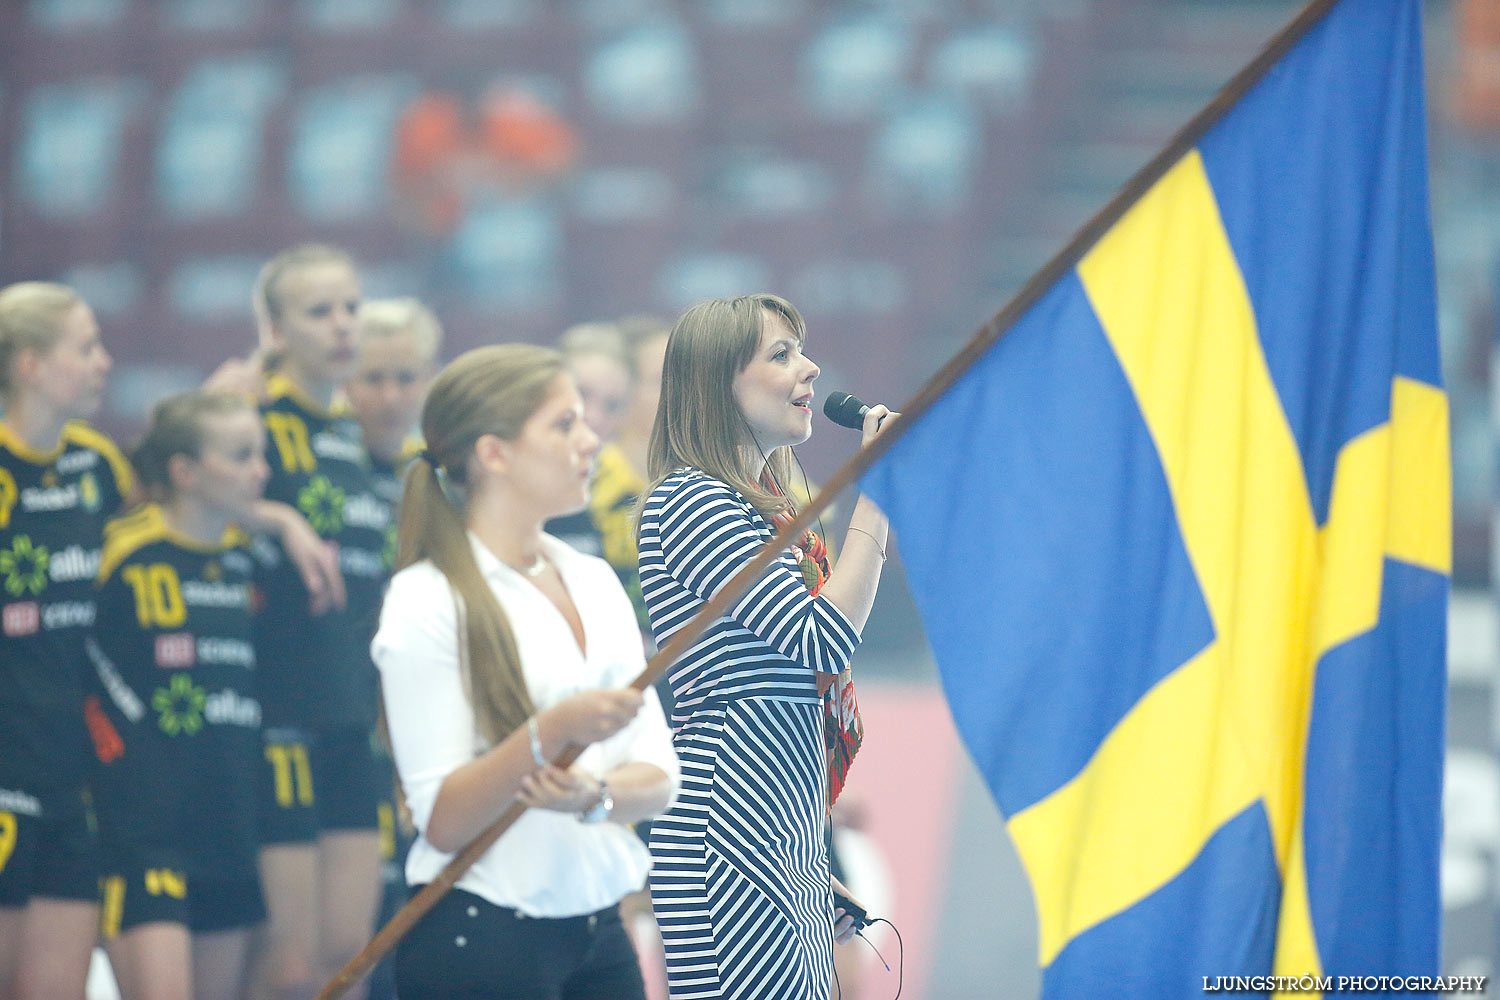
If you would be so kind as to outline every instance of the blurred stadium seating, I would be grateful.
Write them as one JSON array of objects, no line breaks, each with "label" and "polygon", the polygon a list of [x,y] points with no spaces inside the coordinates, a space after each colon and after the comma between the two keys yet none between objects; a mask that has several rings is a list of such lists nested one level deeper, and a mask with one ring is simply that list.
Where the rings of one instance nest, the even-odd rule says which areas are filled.
[{"label": "blurred stadium seating", "polygon": [[[810,314],[818,360],[846,384],[885,398],[902,399],[1006,299],[1238,66],[1290,11],[1288,0],[710,0],[695,4],[642,0],[17,0],[0,5],[0,280],[58,276],[76,282],[104,315],[109,344],[125,368],[169,358],[190,373],[250,346],[248,289],[257,261],[292,242],[317,238],[347,245],[366,262],[371,294],[416,294],[432,301],[448,323],[452,350],[497,338],[550,339],[568,323],[625,312],[671,313],[696,297],[761,288],[787,293]],[[1494,260],[1493,240],[1439,227],[1439,253],[1493,301]],[[1483,525],[1489,478],[1487,457],[1457,483],[1462,524]],[[1485,418],[1468,362],[1455,385],[1457,431]],[[137,397],[120,389],[105,422],[128,427],[141,416]],[[1495,159],[1481,150],[1457,189],[1482,191]],[[1462,30],[1488,46],[1490,21],[1471,13]],[[1466,328],[1456,354],[1484,363]],[[832,442],[815,440],[809,458],[818,467]]]},{"label": "blurred stadium seating", "polygon": [[[498,335],[547,339],[572,320],[626,311],[670,311],[699,296],[764,287],[802,296],[810,313],[839,320],[819,335],[820,351],[861,385],[905,390],[907,380],[883,378],[877,365],[906,365],[909,324],[982,319],[972,294],[983,259],[970,251],[974,233],[995,230],[1026,186],[1036,135],[1032,80],[1047,61],[1048,35],[1085,33],[1102,4],[1082,5],[1073,19],[1046,18],[1040,4],[1009,4],[1000,19],[984,4],[816,4],[791,0],[701,4],[432,0],[28,0],[0,12],[7,191],[0,217],[0,274],[70,276],[101,306],[112,347],[127,364],[163,356],[205,368],[249,342],[246,296],[255,261],[296,239],[322,238],[347,244],[379,272],[402,276],[450,318],[455,349]],[[534,156],[497,154],[488,102],[502,84],[555,116],[554,132],[510,129]]]}]

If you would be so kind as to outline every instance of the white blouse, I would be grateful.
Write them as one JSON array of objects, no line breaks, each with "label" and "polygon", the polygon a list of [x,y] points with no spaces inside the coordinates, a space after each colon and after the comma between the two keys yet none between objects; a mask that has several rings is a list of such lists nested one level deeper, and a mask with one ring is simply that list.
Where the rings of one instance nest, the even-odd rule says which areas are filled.
[{"label": "white blouse", "polygon": [[[380,672],[390,739],[407,801],[418,831],[425,831],[442,783],[450,773],[488,749],[477,728],[460,671],[454,598],[445,575],[425,560],[395,574],[386,596],[371,653]],[[612,568],[601,559],[585,555],[544,534],[542,550],[560,574],[583,622],[586,652],[581,651],[565,618],[545,595],[470,534],[470,540],[481,571],[512,625],[528,690],[538,713],[590,688],[627,686],[643,669],[644,655],[633,608]],[[530,808],[456,884],[491,902],[536,917],[572,917],[602,909],[643,886],[650,864],[648,851],[631,828],[611,822],[584,825],[574,814]],[[654,764],[670,777],[674,799],[680,782],[678,761],[657,696],[649,688],[639,715],[617,735],[586,748],[576,764],[598,776],[632,760]],[[451,859],[420,835],[407,858],[406,873],[410,885],[429,883]]]}]

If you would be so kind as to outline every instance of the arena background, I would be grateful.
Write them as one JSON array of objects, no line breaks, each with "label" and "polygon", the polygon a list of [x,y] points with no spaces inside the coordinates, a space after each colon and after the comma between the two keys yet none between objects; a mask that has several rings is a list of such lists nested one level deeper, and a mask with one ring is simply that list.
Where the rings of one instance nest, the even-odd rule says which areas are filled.
[{"label": "arena background", "polygon": [[[1283,0],[704,0],[694,3],[610,0],[0,0],[0,282],[46,277],[74,284],[97,309],[116,366],[102,424],[128,441],[154,398],[197,382],[222,359],[251,347],[250,285],[261,260],[287,245],[312,238],[349,246],[364,262],[367,296],[416,294],[434,305],[448,329],[447,355],[496,339],[548,342],[572,322],[644,313],[668,317],[699,297],[766,289],[788,296],[806,312],[822,387],[898,403],[947,357],[1297,9]],[[1500,875],[1500,773],[1494,750],[1497,628],[1489,587],[1495,451],[1489,394],[1500,256],[1500,10],[1493,0],[1427,0],[1433,205],[1443,341],[1455,436],[1455,581],[1444,881],[1447,973],[1491,973],[1496,964],[1494,913]],[[956,739],[896,560],[857,661],[870,736],[848,790],[849,850],[873,909],[894,915],[906,938],[906,998],[1034,997],[1037,987],[1030,897],[995,810]],[[825,479],[853,447],[852,436],[823,424],[803,455],[812,480]],[[879,975],[860,996],[893,996],[894,979]]]}]

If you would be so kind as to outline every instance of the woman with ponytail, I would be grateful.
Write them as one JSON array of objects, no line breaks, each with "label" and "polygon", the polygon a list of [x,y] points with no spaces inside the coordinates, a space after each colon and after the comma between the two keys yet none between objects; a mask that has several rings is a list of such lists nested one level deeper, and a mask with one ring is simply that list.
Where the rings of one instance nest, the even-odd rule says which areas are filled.
[{"label": "woman with ponytail", "polygon": [[[397,987],[404,1000],[444,997],[643,998],[640,970],[618,914],[619,899],[643,886],[650,859],[629,825],[664,810],[675,794],[679,767],[657,699],[626,687],[645,665],[631,604],[609,565],[542,533],[543,522],[585,506],[598,439],[583,420],[580,394],[555,351],[509,344],[469,351],[440,372],[428,395],[420,425],[427,446],[411,469],[402,501],[397,564],[372,650],[380,672],[392,747],[409,807],[420,834],[407,860],[407,878],[414,887],[432,881],[451,857],[519,799],[530,808],[404,939],[397,953]],[[567,771],[547,764],[570,742],[588,747]]]}]

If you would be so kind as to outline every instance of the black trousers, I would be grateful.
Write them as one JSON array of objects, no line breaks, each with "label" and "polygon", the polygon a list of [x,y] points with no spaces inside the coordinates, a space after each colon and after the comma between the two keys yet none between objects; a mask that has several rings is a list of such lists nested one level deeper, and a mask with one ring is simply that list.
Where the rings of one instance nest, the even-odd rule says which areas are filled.
[{"label": "black trousers", "polygon": [[397,993],[402,1000],[644,1000],[644,988],[637,957],[623,927],[617,905],[590,915],[556,919],[527,917],[456,888],[445,895],[399,944],[395,961]]}]

